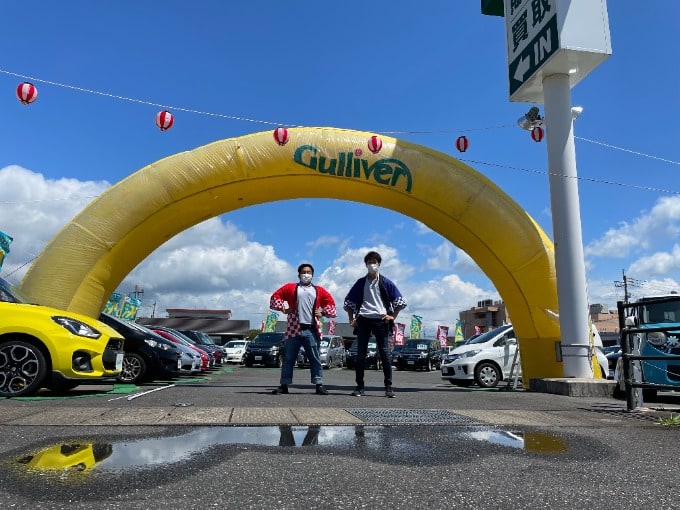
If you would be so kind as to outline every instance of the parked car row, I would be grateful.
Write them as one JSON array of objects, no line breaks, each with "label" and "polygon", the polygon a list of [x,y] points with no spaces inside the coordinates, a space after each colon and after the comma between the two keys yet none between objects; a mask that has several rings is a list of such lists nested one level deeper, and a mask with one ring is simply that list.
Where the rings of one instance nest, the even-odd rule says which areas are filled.
[{"label": "parked car row", "polygon": [[[397,369],[404,370],[421,368],[425,370],[432,370],[439,369],[441,364],[441,348],[439,342],[433,339],[423,339],[419,340],[410,340],[404,345],[394,345],[390,353],[391,362]],[[283,361],[285,340],[283,333],[260,333],[250,342],[246,343],[243,363],[248,367],[259,365],[270,367],[280,367]],[[351,345],[349,349],[345,349],[344,339],[336,335],[323,335],[319,343],[319,350],[322,367],[328,369],[336,367],[354,369],[356,365],[358,346],[356,339]],[[382,363],[378,354],[375,338],[371,337],[368,343],[365,368],[382,369]],[[299,368],[309,368],[309,362],[303,347],[298,353],[296,363]]]},{"label": "parked car row", "polygon": [[152,330],[133,322],[103,313],[96,319],[79,314],[40,305],[0,277],[0,397],[15,397],[31,395],[44,388],[57,392],[67,391],[83,383],[109,379],[132,384],[160,379],[171,379],[181,375],[197,374],[222,363],[224,349],[211,343],[208,335],[191,332],[187,334],[165,328]]},{"label": "parked car row", "polygon": [[160,379],[172,379],[181,375],[194,375],[212,368],[221,366],[224,352],[223,348],[212,344],[196,331],[181,331],[155,325],[153,330],[128,320],[102,313],[98,319],[116,330],[124,339],[124,355],[122,371],[117,378],[120,382],[134,384]]},{"label": "parked car row", "polygon": [[0,397],[16,397],[34,394],[42,387],[55,391],[65,391],[82,383],[120,374],[124,363],[123,338],[118,332],[96,320],[86,316],[36,304],[35,300],[22,294],[18,289],[0,277]]}]

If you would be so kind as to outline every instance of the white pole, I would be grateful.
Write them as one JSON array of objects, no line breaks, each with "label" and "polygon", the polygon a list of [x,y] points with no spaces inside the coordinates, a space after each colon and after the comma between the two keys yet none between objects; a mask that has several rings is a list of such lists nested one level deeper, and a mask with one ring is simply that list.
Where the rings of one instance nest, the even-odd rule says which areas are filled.
[{"label": "white pole", "polygon": [[550,190],[556,265],[556,270],[564,377],[593,377],[590,356],[588,305],[578,189],[569,78],[567,74],[554,74],[544,78],[543,85]]}]

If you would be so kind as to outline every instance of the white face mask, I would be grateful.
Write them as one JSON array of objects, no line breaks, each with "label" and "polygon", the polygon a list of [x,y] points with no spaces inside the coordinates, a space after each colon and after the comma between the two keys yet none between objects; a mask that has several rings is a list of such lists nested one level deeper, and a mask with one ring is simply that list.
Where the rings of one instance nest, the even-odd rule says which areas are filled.
[{"label": "white face mask", "polygon": [[311,283],[313,276],[313,275],[305,273],[306,274],[300,274],[299,277],[301,283],[305,285],[307,285]]},{"label": "white face mask", "polygon": [[378,273],[379,269],[379,264],[367,264],[366,266],[369,273],[373,274]]}]

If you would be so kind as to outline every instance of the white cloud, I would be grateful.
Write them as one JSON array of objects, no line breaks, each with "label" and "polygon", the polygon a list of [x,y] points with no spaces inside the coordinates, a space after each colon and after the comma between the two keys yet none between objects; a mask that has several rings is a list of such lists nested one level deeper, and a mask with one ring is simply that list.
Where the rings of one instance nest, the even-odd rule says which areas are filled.
[{"label": "white cloud", "polygon": [[[277,246],[256,242],[257,232],[247,234],[228,221],[229,215],[210,219],[179,234],[158,248],[125,278],[118,290],[124,293],[132,292],[138,286],[144,290],[142,312],[149,315],[155,304],[155,314],[163,317],[166,308],[231,308],[234,318],[250,320],[255,328],[266,314],[271,293],[282,284],[296,279],[295,271],[299,260],[287,261],[280,253],[298,241],[307,249],[331,247],[334,254],[317,257],[315,281],[329,290],[337,301],[339,320],[346,320],[342,302],[351,285],[366,272],[363,256],[370,250],[377,250],[383,257],[381,272],[396,283],[410,304],[398,319],[408,324],[412,314],[423,316],[427,335],[438,324],[454,324],[459,312],[470,308],[482,299],[499,299],[498,293],[473,260],[464,252],[437,234],[431,244],[420,242],[416,245],[402,235],[387,236],[379,241],[367,240],[359,242],[335,232],[325,233],[314,239],[290,240],[283,232]],[[110,187],[106,181],[80,181],[73,179],[48,180],[39,174],[17,166],[0,169],[0,201],[2,213],[0,229],[15,237],[1,274],[16,283],[22,278],[30,263],[61,228],[93,199]],[[622,246],[636,245],[638,236],[645,234],[650,245],[662,247],[661,241],[678,235],[680,199],[661,199],[649,214],[609,232],[597,243],[592,244],[591,257],[601,248],[605,255],[619,242]],[[677,289],[680,269],[680,243],[666,250],[659,249],[651,255],[643,253],[629,268],[636,278],[656,277],[655,284]],[[588,282],[590,302],[608,304],[611,308],[622,296],[622,290],[611,281],[596,279]],[[424,233],[434,233],[418,221]]]},{"label": "white cloud", "polygon": [[452,254],[456,248],[452,244],[446,241],[435,247],[424,246],[421,248],[434,255],[426,259],[426,267],[429,269],[446,270],[450,269],[451,265],[450,259]]},{"label": "white cloud", "polygon": [[5,260],[2,270],[4,275],[16,270],[11,281],[19,281],[25,273],[29,264],[60,229],[93,199],[110,186],[107,181],[80,181],[73,179],[50,180],[39,174],[13,164],[0,170],[0,204],[2,211],[0,230],[12,236],[14,240],[10,246],[10,253]]},{"label": "white cloud", "polygon": [[585,248],[585,254],[589,257],[599,257],[622,258],[634,253],[661,245],[666,245],[669,240],[677,239],[680,232],[680,196],[662,197],[648,213],[643,213],[631,222],[622,222],[618,228],[608,230],[603,237],[588,244]]},{"label": "white cloud", "polygon": [[675,244],[670,252],[657,252],[650,255],[641,257],[629,265],[629,270],[631,274],[641,275],[646,278],[656,276],[661,276],[680,271],[680,245]]}]

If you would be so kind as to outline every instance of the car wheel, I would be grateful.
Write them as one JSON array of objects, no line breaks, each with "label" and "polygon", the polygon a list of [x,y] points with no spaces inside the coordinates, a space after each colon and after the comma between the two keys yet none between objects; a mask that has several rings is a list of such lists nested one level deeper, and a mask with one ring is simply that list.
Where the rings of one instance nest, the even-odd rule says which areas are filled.
[{"label": "car wheel", "polygon": [[329,370],[333,368],[333,361],[331,357],[328,357],[327,360],[327,369],[329,369]]},{"label": "car wheel", "polygon": [[382,368],[382,360],[379,358],[377,358],[375,365],[375,369],[377,370],[381,370]]},{"label": "car wheel", "polygon": [[449,380],[452,385],[454,385],[462,387],[468,387],[472,385],[474,381],[472,380],[462,380],[458,379],[458,380],[451,379]]},{"label": "car wheel", "polygon": [[496,386],[502,377],[499,370],[494,364],[487,362],[482,362],[475,369],[475,380],[480,387],[491,388]]},{"label": "car wheel", "polygon": [[253,362],[248,360],[245,361],[245,366],[247,367],[251,367],[253,366]]},{"label": "car wheel", "polygon": [[133,353],[127,353],[124,355],[122,371],[117,379],[122,383],[135,384],[141,382],[147,371],[147,365],[145,360],[140,355]]},{"label": "car wheel", "polygon": [[280,356],[277,356],[275,362],[275,367],[277,368],[281,368],[282,366],[282,360]]},{"label": "car wheel", "polygon": [[432,360],[428,360],[427,364],[426,369],[428,372],[433,370]]},{"label": "car wheel", "polygon": [[35,393],[42,386],[47,374],[47,364],[41,349],[29,343],[17,340],[11,340],[0,344],[0,396],[9,397],[16,397]]}]

